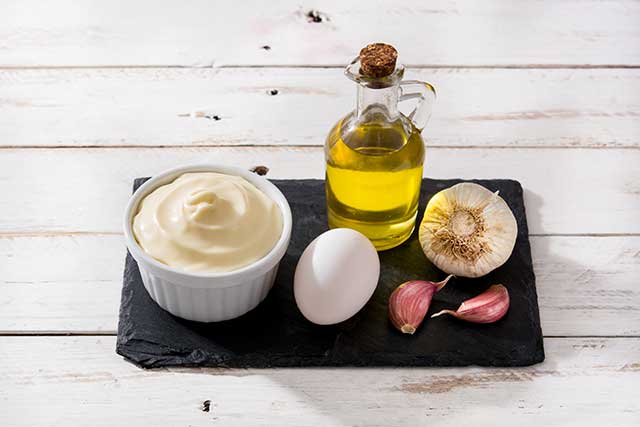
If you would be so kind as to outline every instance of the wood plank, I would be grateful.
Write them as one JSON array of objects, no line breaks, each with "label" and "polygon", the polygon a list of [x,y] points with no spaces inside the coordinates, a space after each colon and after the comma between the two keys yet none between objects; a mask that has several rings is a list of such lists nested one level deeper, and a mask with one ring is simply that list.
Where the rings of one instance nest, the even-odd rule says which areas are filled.
[{"label": "wood plank", "polygon": [[547,335],[563,336],[568,335],[640,335],[640,292],[637,285],[640,274],[640,236],[628,237],[602,237],[540,236],[531,238],[532,254],[536,279],[543,332]]},{"label": "wood plank", "polygon": [[[386,426],[423,425],[460,426],[473,420],[474,424],[499,426],[586,425],[636,426],[640,417],[636,392],[640,374],[640,339],[546,339],[547,361],[534,367],[514,369],[464,368],[442,369],[279,369],[257,370],[173,369],[145,371],[125,362],[114,353],[115,339],[111,337],[2,337],[0,341],[0,354],[4,367],[0,376],[1,424],[16,426],[71,425],[79,424],[97,426],[130,425],[250,425],[340,426],[353,425]],[[201,411],[204,400],[210,400],[209,412]]]},{"label": "wood plank", "polygon": [[640,64],[640,5],[632,0],[605,2],[595,0],[533,1],[525,5],[508,0],[481,2],[458,0],[439,0],[424,4],[411,1],[379,1],[374,4],[345,2],[334,0],[323,1],[316,10],[316,22],[308,15],[313,7],[292,0],[273,2],[252,1],[224,3],[201,0],[186,2],[170,1],[104,2],[96,0],[79,3],[68,0],[44,3],[33,0],[14,0],[5,2],[0,19],[2,50],[0,65],[11,66],[181,65],[186,66],[277,64],[343,64],[349,61],[364,44],[375,41],[385,41],[398,46],[406,64],[596,64]]},{"label": "wood plank", "polygon": [[0,315],[0,331],[15,333],[87,333],[116,333],[125,252],[123,237],[119,235],[68,235],[51,237],[10,237],[0,238]]},{"label": "wood plank", "polygon": [[[125,247],[120,235],[67,235],[67,236],[0,237],[0,265],[4,266],[0,281],[0,333],[116,333]],[[637,288],[637,279],[640,275],[640,237],[538,236],[533,236],[531,240],[543,330],[546,336],[640,336],[640,292]]]},{"label": "wood plank", "polygon": [[[0,197],[0,232],[121,232],[122,214],[130,193],[133,177],[148,176],[174,166],[188,163],[215,162],[249,168],[261,163],[271,167],[270,178],[320,178],[324,176],[323,154],[321,148],[269,147],[226,147],[221,148],[123,149],[58,149],[54,150],[32,149],[3,150],[0,159]],[[520,180],[524,187],[530,232],[535,234],[640,233],[640,223],[637,219],[640,208],[640,150],[554,149],[458,149],[432,148],[427,150],[426,175],[435,178],[511,178]]]},{"label": "wood plank", "polygon": [[[321,145],[333,124],[355,106],[355,86],[344,77],[341,69],[162,69],[88,69],[0,70],[0,146],[241,145]],[[408,77],[433,82],[439,93],[432,120],[424,134],[430,146],[589,147],[640,147],[640,97],[640,69],[415,69],[408,72]],[[203,117],[195,118],[188,116],[199,111]]]}]

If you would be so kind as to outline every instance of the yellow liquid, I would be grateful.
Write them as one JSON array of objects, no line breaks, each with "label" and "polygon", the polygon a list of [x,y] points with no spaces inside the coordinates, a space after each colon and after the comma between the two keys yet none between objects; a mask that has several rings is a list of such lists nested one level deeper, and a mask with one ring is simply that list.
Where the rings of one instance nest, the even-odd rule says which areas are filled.
[{"label": "yellow liquid", "polygon": [[341,128],[349,119],[349,115],[337,124],[329,135],[325,149],[326,161],[326,188],[328,219],[330,228],[346,227],[359,231],[369,238],[378,250],[390,249],[404,242],[411,234],[415,225],[424,159],[424,144],[418,130],[404,117],[394,122],[377,123],[373,122],[357,126],[346,132]]}]

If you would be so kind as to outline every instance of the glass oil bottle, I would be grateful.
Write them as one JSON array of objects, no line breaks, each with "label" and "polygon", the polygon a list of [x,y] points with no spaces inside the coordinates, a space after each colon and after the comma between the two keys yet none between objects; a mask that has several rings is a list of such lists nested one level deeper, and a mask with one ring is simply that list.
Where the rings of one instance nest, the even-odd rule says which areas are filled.
[{"label": "glass oil bottle", "polygon": [[[330,228],[352,228],[366,235],[378,250],[386,250],[399,245],[409,238],[415,226],[425,154],[421,132],[430,115],[436,92],[429,83],[414,81],[402,81],[404,66],[396,66],[397,52],[392,46],[378,43],[366,46],[345,70],[345,75],[357,84],[357,108],[340,120],[329,133],[325,146],[327,214]],[[411,114],[405,116],[398,109],[398,101],[417,98],[418,104]]]}]

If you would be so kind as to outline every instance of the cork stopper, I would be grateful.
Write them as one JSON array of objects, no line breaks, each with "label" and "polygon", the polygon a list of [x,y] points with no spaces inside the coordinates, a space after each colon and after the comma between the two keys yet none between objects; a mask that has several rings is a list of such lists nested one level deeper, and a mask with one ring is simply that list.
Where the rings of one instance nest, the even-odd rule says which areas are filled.
[{"label": "cork stopper", "polygon": [[374,43],[368,45],[361,50],[359,55],[360,61],[360,73],[368,77],[377,78],[388,76],[394,72],[398,53],[396,49],[390,45],[382,43]]}]

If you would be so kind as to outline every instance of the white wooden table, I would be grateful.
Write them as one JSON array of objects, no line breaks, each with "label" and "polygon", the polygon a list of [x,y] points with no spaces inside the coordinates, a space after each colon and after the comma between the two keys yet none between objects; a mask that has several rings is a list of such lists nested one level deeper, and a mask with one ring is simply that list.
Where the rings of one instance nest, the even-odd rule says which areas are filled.
[{"label": "white wooden table", "polygon": [[[0,426],[241,425],[429,425],[638,426],[640,420],[640,2],[629,0],[447,1],[277,2],[151,1],[63,1],[6,0],[0,7]],[[120,217],[134,177],[150,175],[174,165],[200,160],[244,166],[269,165],[271,178],[323,177],[323,138],[337,118],[353,107],[355,89],[340,70],[367,41],[387,41],[398,47],[412,77],[428,80],[438,88],[439,99],[427,131],[427,177],[508,178],[521,180],[525,192],[547,359],[540,365],[519,369],[279,369],[257,370],[186,369],[140,370],[114,353],[124,251]],[[202,411],[203,401],[210,400],[210,411]]]}]

